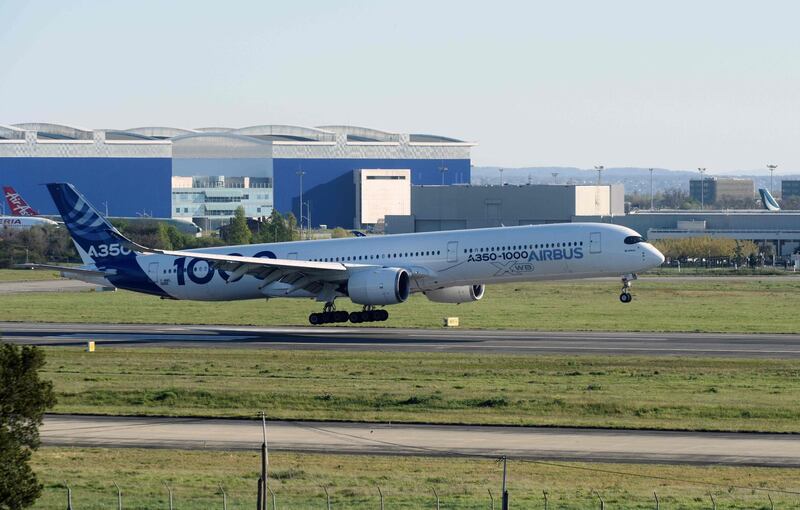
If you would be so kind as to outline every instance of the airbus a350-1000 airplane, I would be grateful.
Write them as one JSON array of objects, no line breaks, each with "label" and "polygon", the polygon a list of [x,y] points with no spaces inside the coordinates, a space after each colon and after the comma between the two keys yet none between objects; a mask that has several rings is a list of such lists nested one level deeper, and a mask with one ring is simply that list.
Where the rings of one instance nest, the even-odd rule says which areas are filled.
[{"label": "airbus a350-1000 airplane", "polygon": [[[665,257],[633,230],[620,226],[595,223],[573,223],[493,228],[209,248],[181,251],[159,250],[143,247],[126,238],[104,219],[71,184],[55,183],[47,186],[86,266],[69,274],[95,282],[101,279],[116,287],[173,299],[219,301],[277,297],[311,298],[325,304],[322,312],[309,315],[310,324],[351,321],[355,323],[387,320],[388,311],[376,307],[404,303],[412,292],[420,292],[433,302],[460,303],[482,299],[486,284],[615,276],[622,277],[621,302],[631,302],[630,284],[637,273],[660,265]],[[350,313],[335,310],[334,300],[345,296],[364,309]]]}]

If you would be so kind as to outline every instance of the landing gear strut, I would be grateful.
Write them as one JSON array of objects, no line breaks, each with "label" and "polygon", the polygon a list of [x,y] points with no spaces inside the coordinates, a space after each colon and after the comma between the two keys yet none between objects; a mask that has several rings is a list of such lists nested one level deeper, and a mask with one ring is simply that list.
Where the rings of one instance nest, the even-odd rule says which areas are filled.
[{"label": "landing gear strut", "polygon": [[622,303],[629,303],[632,301],[633,297],[630,291],[631,285],[631,281],[635,280],[638,278],[636,274],[629,274],[622,277],[622,290],[619,298]]},{"label": "landing gear strut", "polygon": [[350,322],[357,323],[379,321],[386,321],[389,316],[388,311],[381,309],[374,309],[374,307],[370,305],[365,305],[362,312],[351,312],[349,315]]},{"label": "landing gear strut", "polygon": [[309,315],[309,323],[313,325],[318,325],[330,323],[340,323],[347,322],[349,317],[348,313],[345,311],[336,311],[334,302],[327,302],[325,305],[322,313],[313,313]]},{"label": "landing gear strut", "polygon": [[381,309],[375,309],[373,305],[365,305],[362,311],[349,313],[345,311],[337,311],[333,302],[327,302],[322,313],[310,313],[308,322],[312,325],[319,325],[331,323],[342,323],[347,322],[358,323],[380,321],[386,321],[389,316],[388,311]]}]

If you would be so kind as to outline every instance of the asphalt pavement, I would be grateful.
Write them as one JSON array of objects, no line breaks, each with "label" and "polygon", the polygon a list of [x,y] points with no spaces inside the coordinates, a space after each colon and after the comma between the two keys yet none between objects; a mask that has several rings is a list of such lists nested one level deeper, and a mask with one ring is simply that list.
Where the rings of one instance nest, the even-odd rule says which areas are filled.
[{"label": "asphalt pavement", "polygon": [[0,322],[0,333],[4,341],[22,344],[57,346],[80,346],[93,339],[99,348],[156,346],[165,347],[258,348],[323,350],[411,352],[458,352],[524,354],[553,353],[661,356],[693,356],[771,358],[800,358],[800,335],[778,334],[641,333],[623,332],[554,332],[440,329],[418,329],[322,326],[318,327],[263,327],[184,325],[58,324]]},{"label": "asphalt pavement", "polygon": [[[797,436],[784,434],[685,432],[565,428],[429,425],[270,421],[267,426],[269,450],[339,454],[460,456],[509,457],[519,459],[654,463],[709,464],[800,467],[800,440]],[[41,430],[42,443],[51,446],[172,448],[199,450],[259,450],[262,440],[262,429],[260,420],[48,415]]]}]

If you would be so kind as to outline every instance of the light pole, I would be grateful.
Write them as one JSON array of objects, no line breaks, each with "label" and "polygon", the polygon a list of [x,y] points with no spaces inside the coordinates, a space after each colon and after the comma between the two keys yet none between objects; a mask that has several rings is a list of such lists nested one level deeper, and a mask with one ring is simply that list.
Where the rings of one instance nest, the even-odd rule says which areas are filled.
[{"label": "light pole", "polygon": [[503,176],[504,169],[502,168],[498,168],[498,170],[500,174],[500,183],[501,187],[504,185]]},{"label": "light pole", "polygon": [[767,167],[770,173],[770,191],[774,196],[773,181],[773,176],[776,169],[778,165],[772,164],[768,164]]},{"label": "light pole", "polygon": [[703,168],[698,168],[701,178],[701,210],[705,209],[704,208],[704,197],[705,193],[704,192],[705,188],[704,181],[705,183],[705,178],[704,176],[706,172],[706,167],[701,167]]},{"label": "light pole", "polygon": [[303,234],[303,177],[306,173],[300,168],[296,173],[300,179],[300,212],[299,222],[300,232],[300,237],[302,240]]},{"label": "light pole", "polygon": [[554,184],[556,184],[558,183],[558,179],[557,178],[559,174],[558,172],[552,172],[551,174],[554,179]]},{"label": "light pole", "polygon": [[601,184],[601,178],[604,167],[603,165],[598,165],[600,166],[594,166],[595,171],[597,171],[598,175],[597,185],[600,186]]},{"label": "light pole", "polygon": [[445,174],[448,170],[447,165],[446,167],[443,163],[442,166],[439,167],[439,170],[441,174],[441,185],[444,185],[445,183]]},{"label": "light pole", "polygon": [[653,168],[649,168],[650,178],[650,211],[654,210],[654,204],[653,185],[653,173],[654,169]]}]

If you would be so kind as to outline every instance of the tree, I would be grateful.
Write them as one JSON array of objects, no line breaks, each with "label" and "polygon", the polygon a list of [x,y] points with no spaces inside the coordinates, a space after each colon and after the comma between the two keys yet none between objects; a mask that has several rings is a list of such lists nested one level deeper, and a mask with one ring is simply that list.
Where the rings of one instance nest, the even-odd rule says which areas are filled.
[{"label": "tree", "polygon": [[0,347],[0,510],[25,508],[31,506],[41,494],[42,486],[28,464],[32,453],[40,445],[38,428],[42,423],[44,411],[55,404],[55,398],[51,382],[39,379],[39,370],[45,365],[45,356],[42,350],[32,346],[18,346],[2,343]]},{"label": "tree", "polygon": [[332,238],[345,238],[350,236],[350,235],[347,231],[340,227],[336,227],[332,232]]},{"label": "tree", "polygon": [[235,211],[234,217],[229,225],[223,231],[224,235],[223,238],[227,243],[235,245],[249,244],[252,239],[252,233],[248,226],[243,205],[239,206]]}]

